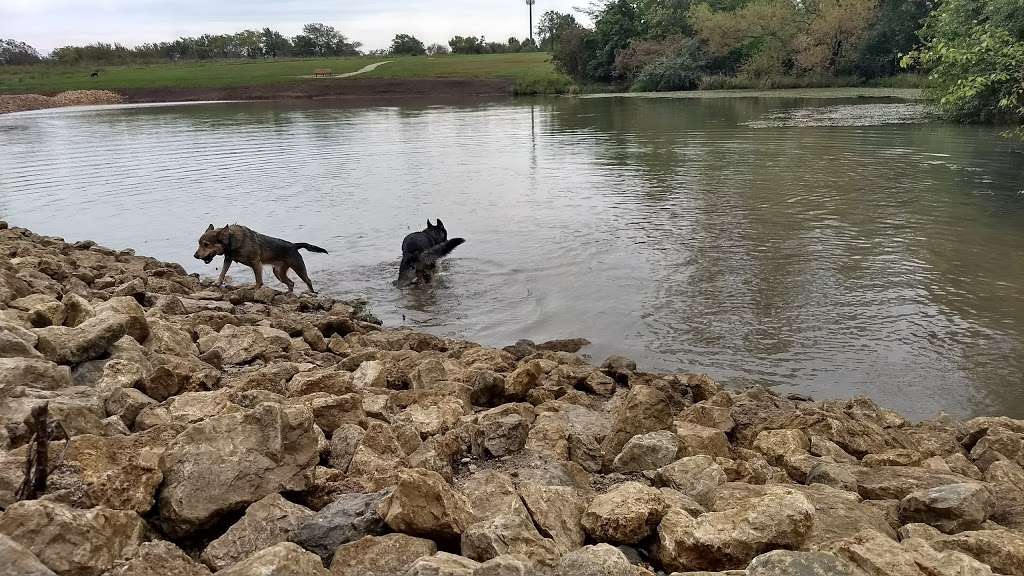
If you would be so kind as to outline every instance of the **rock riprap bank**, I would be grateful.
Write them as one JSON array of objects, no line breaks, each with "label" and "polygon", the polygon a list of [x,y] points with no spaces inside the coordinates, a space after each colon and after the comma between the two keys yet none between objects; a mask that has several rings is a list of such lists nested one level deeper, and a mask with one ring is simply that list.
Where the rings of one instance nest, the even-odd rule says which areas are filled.
[{"label": "rock riprap bank", "polygon": [[[182,575],[511,576],[515,575],[616,576],[680,573],[770,575],[1024,575],[1024,421],[994,417],[912,423],[866,399],[818,402],[780,396],[765,388],[726,390],[705,374],[650,374],[618,356],[595,368],[576,353],[580,342],[517,343],[502,350],[378,324],[360,303],[246,288],[215,288],[176,265],[86,242],[72,243],[0,225],[0,574],[85,576]],[[48,446],[50,473],[44,494],[17,501],[32,446],[31,411],[45,402],[55,432]]]}]

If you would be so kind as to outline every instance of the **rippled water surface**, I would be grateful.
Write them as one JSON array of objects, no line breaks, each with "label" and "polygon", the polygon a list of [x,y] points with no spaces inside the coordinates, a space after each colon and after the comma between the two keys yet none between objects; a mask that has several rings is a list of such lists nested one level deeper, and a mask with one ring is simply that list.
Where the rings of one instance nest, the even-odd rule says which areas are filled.
[{"label": "rippled water surface", "polygon": [[[55,110],[0,116],[0,218],[42,233],[92,240],[183,263],[189,270],[215,276],[218,267],[191,259],[197,237],[208,224],[242,223],[271,235],[323,245],[331,254],[305,256],[315,284],[330,295],[366,294],[383,320],[502,346],[522,337],[538,340],[582,335],[594,342],[586,351],[598,361],[610,353],[627,354],[649,369],[706,371],[729,385],[758,382],[823,398],[864,394],[917,418],[942,410],[963,415],[989,412],[1024,417],[1024,159],[993,130],[922,120],[920,106],[896,101],[567,99],[460,104],[353,107],[275,103],[242,103],[134,108]],[[452,235],[469,239],[447,262],[439,286],[398,291],[392,287],[404,234],[422,228],[427,218],[442,217]],[[239,265],[230,271],[234,282],[252,282],[251,271]],[[884,124],[896,116],[908,123]]]}]

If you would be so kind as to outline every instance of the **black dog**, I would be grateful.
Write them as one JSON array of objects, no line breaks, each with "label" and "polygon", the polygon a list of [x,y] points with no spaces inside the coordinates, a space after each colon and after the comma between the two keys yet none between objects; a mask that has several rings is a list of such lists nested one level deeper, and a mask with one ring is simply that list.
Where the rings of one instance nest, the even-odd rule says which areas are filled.
[{"label": "black dog", "polygon": [[402,249],[403,254],[400,266],[399,277],[393,284],[398,287],[406,287],[418,280],[422,283],[429,284],[436,269],[437,261],[466,241],[462,238],[447,239],[447,232],[442,221],[438,219],[436,225],[430,223],[428,218],[426,230],[408,234],[403,240]]}]

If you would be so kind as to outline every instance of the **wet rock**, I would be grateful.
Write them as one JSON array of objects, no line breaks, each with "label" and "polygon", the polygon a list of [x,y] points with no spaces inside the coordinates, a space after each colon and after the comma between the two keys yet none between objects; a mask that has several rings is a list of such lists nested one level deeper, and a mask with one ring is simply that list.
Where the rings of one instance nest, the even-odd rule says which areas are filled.
[{"label": "wet rock", "polygon": [[193,560],[175,545],[165,541],[154,541],[141,544],[135,554],[128,560],[117,564],[116,567],[105,573],[104,576],[208,576],[212,573],[204,566]]},{"label": "wet rock", "polygon": [[292,543],[282,542],[260,551],[216,573],[222,576],[329,576],[330,572],[324,568],[319,557]]},{"label": "wet rock", "polygon": [[344,544],[337,548],[330,565],[330,573],[335,576],[388,576],[404,574],[419,557],[431,556],[437,552],[437,547],[433,541],[397,533],[380,536],[366,536],[356,541]]},{"label": "wet rock", "polygon": [[518,492],[540,534],[546,538],[550,538],[564,551],[571,551],[583,545],[585,534],[581,521],[586,505],[576,489],[563,486],[545,486],[525,481],[519,487]]},{"label": "wet rock", "polygon": [[63,576],[97,576],[114,565],[116,561],[133,555],[145,537],[146,527],[141,518],[134,512],[96,508],[81,510],[70,508],[62,504],[38,500],[13,503],[0,516],[0,532],[30,551],[53,572]]},{"label": "wet rock", "polygon": [[413,562],[403,576],[473,576],[473,571],[479,567],[480,563],[464,557],[444,552],[438,552],[431,556],[421,557]]},{"label": "wet rock", "polygon": [[302,407],[261,404],[254,409],[217,416],[190,426],[170,443],[161,462],[165,480],[159,495],[161,517],[170,532],[182,534],[209,525],[225,513],[239,509],[270,494],[284,490],[302,490],[308,483],[307,473],[319,459],[317,438],[311,413]]},{"label": "wet rock", "polygon": [[638,472],[660,468],[674,462],[680,445],[679,437],[671,431],[663,430],[634,436],[625,444],[613,463],[613,469],[623,472]]},{"label": "wet rock", "polygon": [[365,536],[383,534],[386,530],[386,526],[378,508],[388,495],[386,491],[365,494],[353,493],[340,495],[336,500],[312,516],[306,518],[290,532],[288,539],[293,542],[329,561],[337,548],[343,544],[357,540]]},{"label": "wet rock", "polygon": [[675,570],[714,570],[743,568],[754,557],[772,549],[782,547],[798,547],[803,541],[813,524],[814,507],[802,496],[795,494],[770,494],[745,501],[733,509],[719,512],[710,512],[695,519],[680,510],[669,510],[658,528],[658,555],[663,566]]},{"label": "wet rock", "polygon": [[679,439],[679,455],[683,457],[700,455],[704,454],[721,457],[729,457],[731,452],[729,441],[723,432],[716,428],[711,428],[683,421],[677,421],[674,426],[675,432]]},{"label": "wet rock", "polygon": [[0,557],[3,561],[0,565],[0,576],[54,576],[54,572],[48,568],[29,550],[6,535],[0,534]]},{"label": "wet rock", "polygon": [[826,552],[812,552],[777,550],[756,557],[748,564],[746,572],[747,576],[861,576],[861,572],[855,567],[841,558]]},{"label": "wet rock", "polygon": [[910,493],[899,502],[899,518],[903,524],[918,522],[928,524],[946,533],[953,534],[959,532],[978,529],[993,511],[995,504],[987,487],[978,483],[959,483],[946,485]]},{"label": "wet rock", "polygon": [[214,571],[222,569],[243,559],[260,550],[281,542],[287,541],[289,533],[313,516],[314,512],[303,506],[289,502],[278,494],[271,494],[249,506],[241,519],[230,527],[225,533],[211,542],[202,553],[201,560]]},{"label": "wet rock", "polygon": [[635,544],[647,537],[656,527],[666,511],[666,504],[660,492],[656,489],[634,482],[627,482],[614,487],[606,493],[595,497],[581,517],[581,523],[586,533],[592,538],[600,542]]},{"label": "wet rock", "polygon": [[681,459],[656,471],[656,479],[660,485],[674,489],[704,505],[708,504],[716,488],[727,481],[726,472],[709,456],[694,456]]},{"label": "wet rock", "polygon": [[649,386],[638,385],[631,388],[622,402],[615,411],[611,428],[603,442],[602,447],[607,463],[611,464],[615,456],[619,454],[626,443],[635,435],[667,429],[672,425],[673,414],[667,397],[657,389]]},{"label": "wet rock", "polygon": [[472,511],[468,502],[462,495],[452,489],[438,473],[419,469],[407,469],[398,472],[398,481],[393,492],[381,503],[380,512],[388,526],[395,531],[434,539],[449,540],[459,537],[472,521]]}]

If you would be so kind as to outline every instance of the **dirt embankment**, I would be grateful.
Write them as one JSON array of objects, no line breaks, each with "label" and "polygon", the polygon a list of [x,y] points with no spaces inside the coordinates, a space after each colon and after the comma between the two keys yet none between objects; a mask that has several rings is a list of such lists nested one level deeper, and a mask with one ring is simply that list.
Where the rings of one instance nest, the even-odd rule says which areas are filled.
[{"label": "dirt embankment", "polygon": [[378,79],[329,78],[253,86],[180,88],[176,87],[136,88],[122,89],[117,92],[92,90],[64,92],[51,96],[34,94],[12,95],[0,95],[0,113],[4,113],[64,106],[127,103],[144,103],[237,100],[282,100],[331,98],[374,101],[382,99],[427,98],[468,98],[511,95],[514,83],[510,80],[480,79],[448,79],[430,78],[408,79]]},{"label": "dirt embankment", "polygon": [[61,92],[51,96],[35,94],[0,95],[0,113],[5,113],[48,108],[71,106],[109,104],[121,103],[123,99],[121,95],[115,92],[104,90],[80,90]]},{"label": "dirt embankment", "polygon": [[644,372],[626,357],[612,357],[596,367],[574,352],[586,341],[520,342],[502,349],[379,325],[360,303],[246,287],[218,288],[173,264],[84,242],[70,243],[0,224],[0,573],[74,576],[303,574],[312,576],[425,575],[646,576],[674,573],[762,576],[893,574],[911,576],[1024,575],[1024,421],[1004,417],[950,418],[914,423],[865,399],[817,402],[757,387],[728,391],[704,374]]}]

